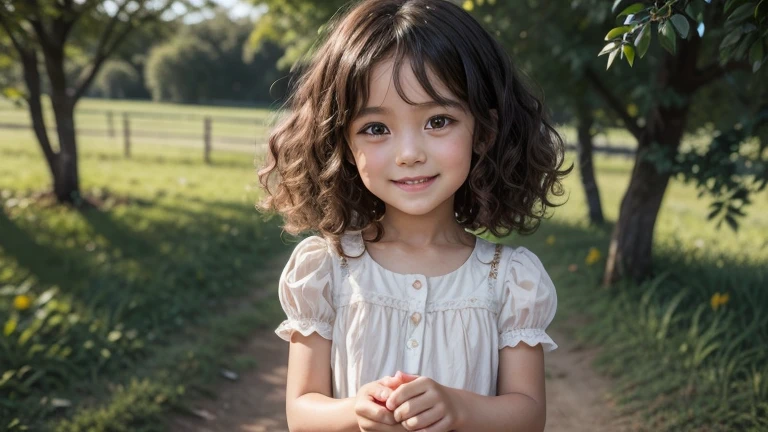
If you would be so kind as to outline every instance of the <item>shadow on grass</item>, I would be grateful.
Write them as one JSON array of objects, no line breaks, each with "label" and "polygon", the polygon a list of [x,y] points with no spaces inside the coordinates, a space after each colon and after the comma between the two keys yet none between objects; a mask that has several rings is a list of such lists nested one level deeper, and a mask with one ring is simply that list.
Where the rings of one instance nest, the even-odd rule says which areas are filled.
[{"label": "shadow on grass", "polygon": [[47,285],[61,285],[63,289],[68,287],[67,281],[76,275],[85,273],[87,268],[82,261],[78,252],[45,245],[38,241],[29,233],[20,227],[12,220],[8,216],[0,205],[0,251],[4,254],[15,259],[19,268],[24,269],[23,273],[27,273],[33,276],[41,283]]}]

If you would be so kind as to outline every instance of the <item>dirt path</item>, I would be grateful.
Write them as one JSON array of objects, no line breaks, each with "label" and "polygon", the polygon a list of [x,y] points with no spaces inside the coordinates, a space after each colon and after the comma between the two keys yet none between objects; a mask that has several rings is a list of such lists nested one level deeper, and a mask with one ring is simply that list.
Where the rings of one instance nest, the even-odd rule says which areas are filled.
[{"label": "dirt path", "polygon": [[[243,349],[243,353],[251,355],[259,361],[258,369],[240,376],[238,381],[222,383],[215,389],[220,396],[217,400],[201,400],[193,404],[199,416],[176,416],[171,419],[171,432],[287,432],[284,404],[288,344],[276,337],[271,330],[256,334]],[[608,382],[593,371],[590,365],[596,353],[594,349],[585,349],[555,329],[550,334],[559,343],[559,348],[546,356],[548,411],[547,432],[592,432],[629,430],[628,421],[615,418],[608,395]]]}]

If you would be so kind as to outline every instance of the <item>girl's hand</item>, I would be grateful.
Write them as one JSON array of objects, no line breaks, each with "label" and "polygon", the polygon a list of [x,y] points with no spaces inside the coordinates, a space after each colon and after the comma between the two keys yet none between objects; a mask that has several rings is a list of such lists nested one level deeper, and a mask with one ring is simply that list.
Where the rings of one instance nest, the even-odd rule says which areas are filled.
[{"label": "girl's hand", "polygon": [[[401,424],[408,431],[442,432],[454,430],[460,428],[461,419],[465,417],[462,406],[458,401],[457,393],[450,388],[442,385],[427,377],[419,377],[410,382],[403,384],[393,391],[386,402],[387,408],[393,411],[395,420]],[[408,375],[404,375],[407,380]]]},{"label": "girl's hand", "polygon": [[404,428],[394,419],[393,413],[385,407],[385,403],[393,390],[387,385],[394,385],[399,383],[391,377],[385,377],[380,380],[369,383],[361,387],[358,392],[355,401],[355,412],[359,426],[362,431],[403,432]]}]

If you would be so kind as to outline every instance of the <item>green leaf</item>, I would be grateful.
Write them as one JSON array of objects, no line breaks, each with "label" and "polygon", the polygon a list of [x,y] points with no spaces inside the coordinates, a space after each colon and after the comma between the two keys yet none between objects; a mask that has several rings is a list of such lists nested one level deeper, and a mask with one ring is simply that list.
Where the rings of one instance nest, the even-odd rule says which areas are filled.
[{"label": "green leaf", "polygon": [[615,50],[610,53],[606,70],[609,69],[615,59],[617,55],[620,51],[620,47],[617,47]]},{"label": "green leaf", "polygon": [[762,39],[759,39],[753,43],[749,51],[749,62],[754,65],[757,63],[761,63],[763,59],[764,54],[764,50],[763,43]]},{"label": "green leaf", "polygon": [[634,43],[637,48],[637,52],[641,59],[643,58],[647,51],[650,44],[651,38],[650,24],[645,24],[636,38]]},{"label": "green leaf", "polygon": [[744,32],[740,28],[733,31],[726,36],[721,43],[719,49],[723,50],[726,48],[736,44],[739,40]]},{"label": "green leaf", "polygon": [[751,33],[745,35],[744,39],[742,39],[733,51],[734,58],[739,60],[743,59],[746,60],[748,56],[749,50],[751,46],[758,38],[755,33]]},{"label": "green leaf", "polygon": [[598,55],[599,56],[606,54],[619,47],[620,43],[616,42],[610,42],[602,49]]},{"label": "green leaf", "polygon": [[622,26],[614,28],[612,30],[607,33],[604,40],[608,41],[613,39],[626,33],[633,29],[632,28],[631,26]]},{"label": "green leaf", "polygon": [[734,232],[738,231],[738,223],[735,218],[731,215],[726,213],[725,220],[730,227]]},{"label": "green leaf", "polygon": [[635,56],[635,50],[633,46],[629,44],[625,44],[622,48],[623,50],[624,55],[625,55],[630,66],[632,67],[634,62]]},{"label": "green leaf", "polygon": [[676,35],[668,20],[659,25],[659,39],[661,46],[671,54],[675,54],[676,48]]},{"label": "green leaf", "polygon": [[741,21],[753,15],[755,9],[755,5],[753,2],[749,2],[740,6],[730,15],[726,21],[725,25],[727,26]]},{"label": "green leaf", "polygon": [[3,335],[6,336],[6,337],[13,333],[17,326],[17,322],[15,319],[11,318],[5,323]]},{"label": "green leaf", "polygon": [[725,5],[724,12],[726,12],[727,13],[735,4],[740,2],[744,0],[728,0],[726,4]]},{"label": "green leaf", "polygon": [[642,10],[646,7],[643,3],[635,3],[624,9],[621,13],[616,16],[620,17],[625,15],[629,15],[634,14]]},{"label": "green leaf", "polygon": [[683,15],[679,14],[674,14],[670,19],[675,28],[681,36],[683,38],[687,38],[690,28],[689,24],[687,20]]}]

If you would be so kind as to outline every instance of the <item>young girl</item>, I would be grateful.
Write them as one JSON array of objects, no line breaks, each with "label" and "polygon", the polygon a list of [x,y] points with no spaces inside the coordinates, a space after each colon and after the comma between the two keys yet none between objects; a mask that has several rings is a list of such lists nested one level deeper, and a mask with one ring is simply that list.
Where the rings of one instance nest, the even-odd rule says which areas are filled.
[{"label": "young girl", "polygon": [[538,258],[529,249],[498,246],[472,234],[488,231],[497,236],[534,231],[551,203],[548,195],[562,195],[563,142],[544,117],[542,104],[526,89],[502,48],[469,14],[446,0],[369,0],[358,3],[336,21],[297,85],[286,115],[270,137],[268,163],[258,174],[267,194],[264,207],[283,214],[287,232],[315,231],[321,235],[307,238],[296,247],[279,280],[279,296],[287,318],[275,332],[290,344],[286,406],[291,431],[542,431],[546,418],[543,353],[557,347],[545,331],[556,313],[556,290]]}]

